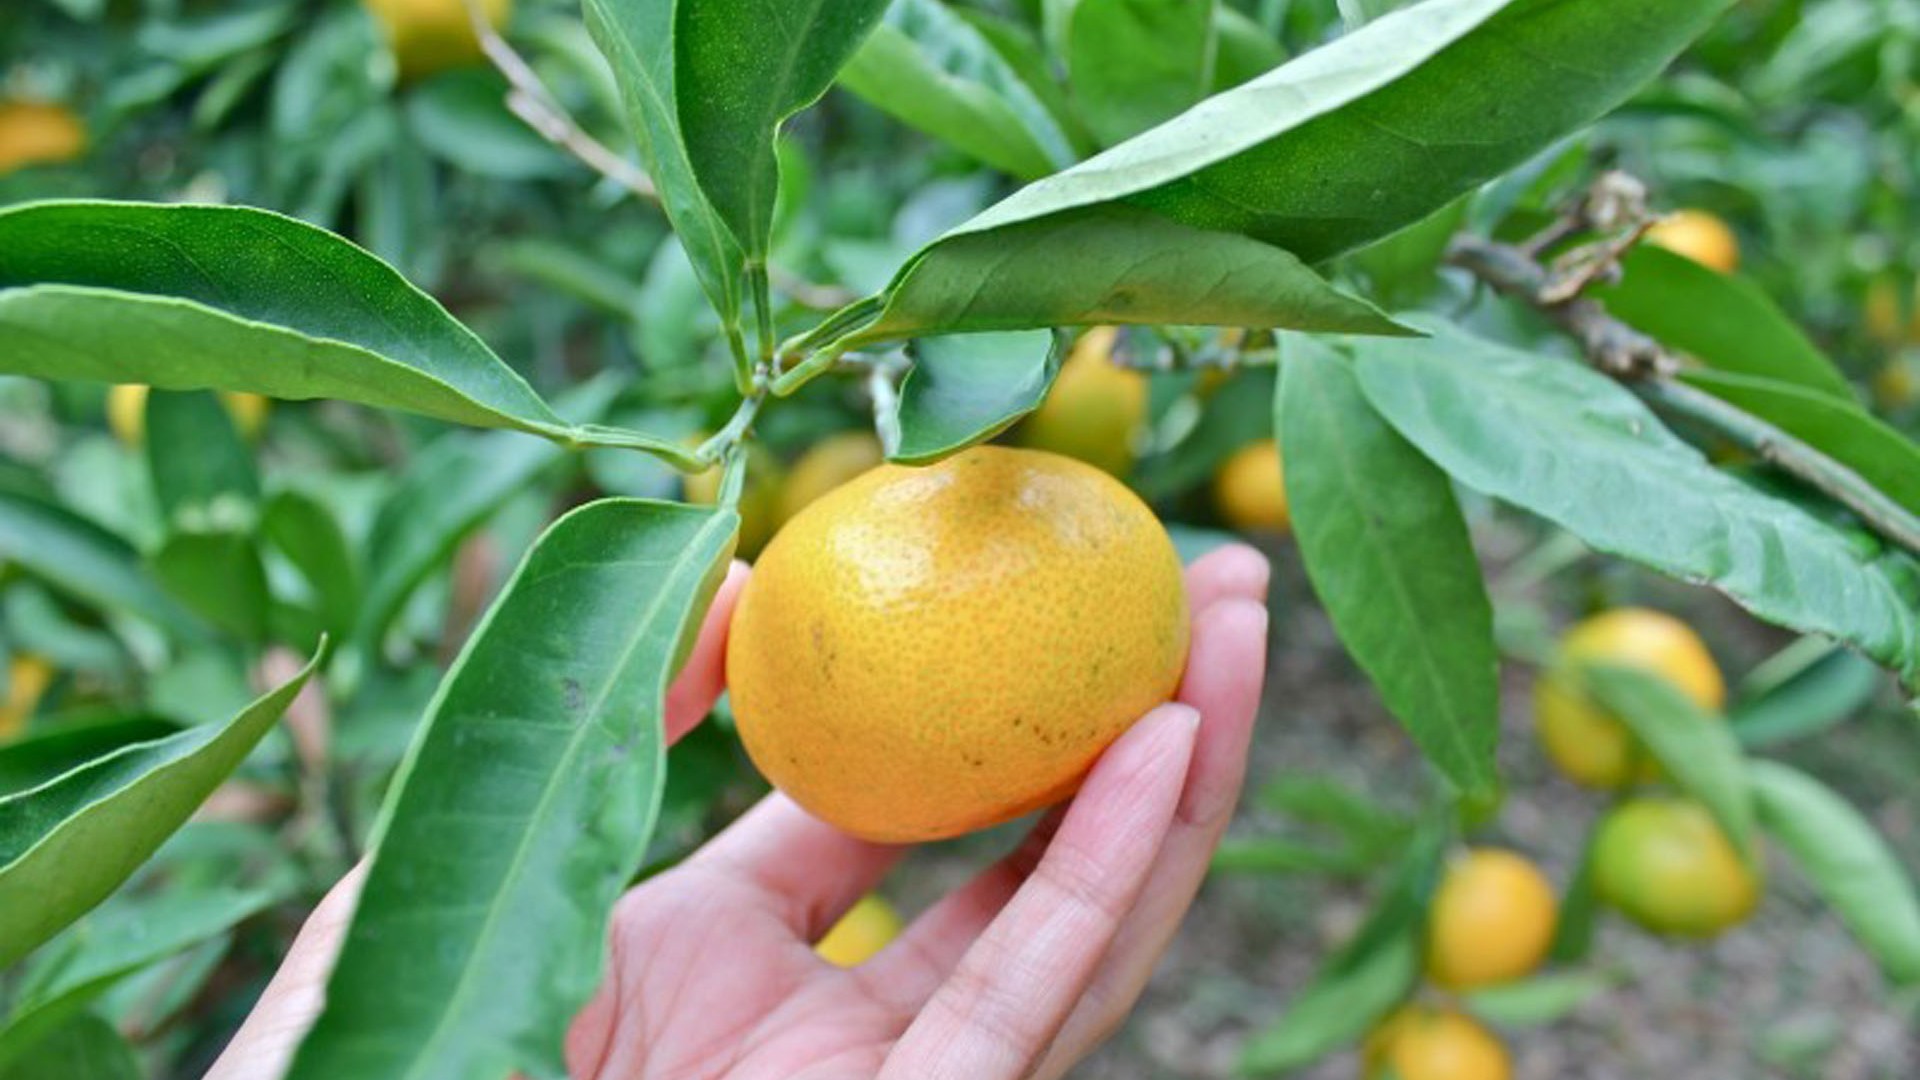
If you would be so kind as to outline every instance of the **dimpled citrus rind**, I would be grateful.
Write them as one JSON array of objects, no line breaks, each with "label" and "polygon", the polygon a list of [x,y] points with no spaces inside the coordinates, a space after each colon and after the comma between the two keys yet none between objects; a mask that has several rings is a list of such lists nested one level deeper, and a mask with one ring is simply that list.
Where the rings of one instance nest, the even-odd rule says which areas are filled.
[{"label": "dimpled citrus rind", "polygon": [[982,829],[1058,801],[1075,791],[1096,756],[1136,719],[1173,695],[1184,667],[1188,630],[1180,563],[1162,526],[1132,492],[1097,469],[1054,454],[977,446],[929,467],[881,466],[824,496],[794,518],[765,551],[741,598],[728,639],[728,678],[738,728],[748,753],[767,778],[812,813],[855,835],[882,842],[924,841]]}]

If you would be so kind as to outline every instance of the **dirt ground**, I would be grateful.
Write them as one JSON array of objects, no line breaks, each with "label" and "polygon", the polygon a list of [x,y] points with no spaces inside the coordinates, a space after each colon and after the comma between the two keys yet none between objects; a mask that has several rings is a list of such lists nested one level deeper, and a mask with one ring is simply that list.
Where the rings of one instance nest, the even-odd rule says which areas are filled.
[{"label": "dirt ground", "polygon": [[[1587,966],[1613,975],[1616,985],[1550,1026],[1503,1033],[1514,1051],[1517,1080],[1913,1080],[1920,1077],[1920,1029],[1890,1001],[1876,968],[1776,851],[1766,901],[1751,922],[1707,945],[1661,942],[1616,919],[1604,920]],[[1077,1080],[1197,1080],[1232,1076],[1241,1043],[1280,1014],[1327,954],[1364,918],[1376,883],[1306,875],[1213,877],[1133,1017],[1112,1042],[1074,1074]],[[1285,772],[1326,774],[1406,809],[1422,781],[1413,748],[1341,651],[1289,545],[1275,549],[1274,644],[1265,708],[1256,737],[1250,787]],[[1502,763],[1510,794],[1497,820],[1480,837],[1528,852],[1564,887],[1600,800],[1556,777],[1539,753],[1530,734],[1529,669],[1509,662],[1504,686]],[[1878,719],[1775,751],[1847,793],[1893,841],[1909,868],[1920,864],[1920,729],[1890,708]],[[1644,582],[1636,574],[1630,587],[1635,598],[1687,614],[1699,624],[1732,673],[1782,642],[1719,600],[1695,590]],[[895,875],[890,885],[910,906],[979,866],[977,854],[948,851]],[[1310,1080],[1358,1077],[1358,1057],[1347,1051],[1293,1075]],[[1276,822],[1244,802],[1233,833],[1252,837],[1274,831]]]}]

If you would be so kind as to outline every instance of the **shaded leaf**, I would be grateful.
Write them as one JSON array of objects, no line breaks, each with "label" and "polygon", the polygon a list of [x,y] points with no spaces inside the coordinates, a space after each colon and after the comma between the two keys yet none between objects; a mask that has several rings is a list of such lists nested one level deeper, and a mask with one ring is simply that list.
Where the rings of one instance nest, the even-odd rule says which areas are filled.
[{"label": "shaded leaf", "polygon": [[1055,51],[1064,59],[1070,92],[1078,112],[1102,144],[1120,143],[1192,106],[1210,91],[1216,49],[1214,0],[1046,0],[1046,15]]},{"label": "shaded leaf", "polygon": [[199,530],[251,526],[260,485],[252,456],[219,398],[209,391],[172,392],[156,390],[145,395],[146,454],[157,500],[169,525]]},{"label": "shaded leaf", "polygon": [[1591,949],[1600,910],[1600,902],[1594,879],[1595,867],[1594,856],[1599,820],[1587,832],[1573,878],[1568,883],[1560,898],[1553,939],[1548,954],[1551,960],[1562,963],[1577,963],[1585,960]]},{"label": "shaded leaf", "polygon": [[95,1014],[82,1014],[71,1019],[41,1042],[34,1056],[0,1068],[0,1080],[139,1080],[142,1072],[129,1044],[110,1023]]},{"label": "shaded leaf", "polygon": [[1490,607],[1474,550],[1448,478],[1375,413],[1340,355],[1310,339],[1288,338],[1276,409],[1290,514],[1308,574],[1344,645],[1430,760],[1456,787],[1477,798],[1489,797],[1499,786],[1494,754],[1499,734],[1497,663]]},{"label": "shaded leaf", "polygon": [[1040,330],[924,338],[908,346],[915,365],[902,383],[899,406],[893,416],[884,419],[882,432],[890,460],[912,464],[929,463],[991,437],[1041,405],[1061,365],[1061,342],[1057,335]]},{"label": "shaded leaf", "polygon": [[164,592],[143,571],[138,553],[121,538],[56,505],[0,490],[0,554],[70,596],[109,611],[126,611],[165,629],[188,633],[205,632],[198,620]]},{"label": "shaded leaf", "polygon": [[281,714],[318,666],[317,655],[292,681],[262,697],[224,723],[204,724],[152,742],[129,746],[36,787],[0,799],[0,968],[10,964],[102,901],[160,845],[238,765]]},{"label": "shaded leaf", "polygon": [[1463,484],[1552,520],[1596,549],[1692,582],[1713,585],[1764,620],[1853,643],[1910,682],[1920,682],[1920,619],[1893,576],[1892,563],[1882,561],[1787,501],[1770,497],[1711,467],[1698,451],[1669,432],[1631,392],[1581,364],[1506,348],[1426,320],[1436,337],[1416,340],[1355,340],[1356,371],[1369,401],[1413,444]]},{"label": "shaded leaf", "polygon": [[324,624],[332,634],[345,635],[353,628],[361,600],[359,568],[351,544],[331,511],[321,501],[296,490],[281,490],[270,497],[263,508],[260,524],[260,539],[287,558],[306,581]]},{"label": "shaded leaf", "polygon": [[668,682],[724,572],[738,520],[734,513],[665,503],[609,499],[580,508],[553,524],[528,555],[448,673],[404,765],[373,843],[375,858],[327,992],[327,1007],[298,1053],[291,1078],[393,1076],[465,1078],[506,1074],[518,1068],[541,1075],[560,1075],[562,1035],[601,978],[607,921],[613,904],[640,863],[659,804],[664,755],[661,715]]},{"label": "shaded leaf", "polygon": [[1840,796],[1814,778],[1777,762],[1759,761],[1751,769],[1761,823],[1768,833],[1790,852],[1804,874],[1877,961],[1891,981],[1901,984],[1920,982],[1920,905],[1913,883],[1895,855],[1869,823]]},{"label": "shaded leaf", "polygon": [[177,724],[155,717],[131,716],[65,723],[0,746],[0,796],[10,795],[42,784],[85,763],[130,745],[159,739],[178,730]]},{"label": "shaded leaf", "polygon": [[1593,998],[1610,990],[1617,981],[1605,972],[1573,971],[1537,975],[1520,981],[1475,990],[1464,997],[1463,1003],[1468,1012],[1485,1021],[1506,1028],[1538,1027],[1558,1022]]},{"label": "shaded leaf", "polygon": [[1733,732],[1744,747],[1753,748],[1823,732],[1843,722],[1864,708],[1881,686],[1885,675],[1870,661],[1844,648],[1834,648],[1828,655],[1756,699],[1738,702],[1728,715]]},{"label": "shaded leaf", "polygon": [[168,538],[147,560],[154,580],[185,605],[213,625],[246,641],[260,641],[266,637],[271,600],[265,570],[250,532],[222,531],[206,532],[178,532]]},{"label": "shaded leaf", "polygon": [[1754,806],[1747,782],[1745,758],[1728,724],[1719,716],[1702,709],[1690,696],[1667,679],[1633,667],[1596,662],[1580,662],[1574,669],[1583,691],[1632,732],[1676,786],[1706,806],[1740,851],[1750,848]]}]

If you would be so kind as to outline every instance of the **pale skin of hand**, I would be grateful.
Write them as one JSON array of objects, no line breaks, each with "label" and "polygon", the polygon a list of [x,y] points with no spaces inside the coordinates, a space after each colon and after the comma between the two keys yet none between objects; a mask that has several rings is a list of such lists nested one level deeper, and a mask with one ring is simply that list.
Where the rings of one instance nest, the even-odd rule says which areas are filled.
[{"label": "pale skin of hand", "polygon": [[[1249,547],[1229,546],[1198,560],[1186,573],[1194,638],[1177,700],[1146,714],[1101,757],[1072,802],[1047,814],[1020,847],[923,912],[890,947],[856,969],[837,969],[815,956],[810,945],[862,895],[873,889],[907,849],[860,841],[816,820],[780,794],[771,795],[679,866],[627,892],[612,916],[608,977],[567,1034],[570,1075],[583,1080],[1045,1080],[1063,1076],[1123,1022],[1194,898],[1239,795],[1265,665],[1267,563]],[[268,1080],[281,1075],[322,1006],[324,988],[364,875],[356,868],[318,905],[262,998],[207,1080]],[[726,626],[748,571],[737,565],[718,594],[688,663],[668,695],[667,735],[676,740],[704,717],[723,688]]]}]

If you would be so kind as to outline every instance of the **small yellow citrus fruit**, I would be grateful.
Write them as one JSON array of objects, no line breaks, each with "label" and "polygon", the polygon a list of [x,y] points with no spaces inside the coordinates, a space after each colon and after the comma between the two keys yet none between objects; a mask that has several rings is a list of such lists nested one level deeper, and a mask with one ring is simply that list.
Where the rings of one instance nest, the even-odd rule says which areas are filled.
[{"label": "small yellow citrus fruit", "polygon": [[1557,901],[1551,885],[1535,864],[1512,851],[1478,847],[1450,863],[1435,895],[1430,913],[1427,970],[1434,982],[1449,989],[1464,990],[1506,982],[1527,975],[1543,962],[1555,931]]},{"label": "small yellow citrus fruit", "polygon": [[860,899],[816,944],[815,951],[821,958],[839,967],[848,968],[858,966],[879,953],[898,936],[902,928],[900,916],[886,900],[875,894],[868,894]]},{"label": "small yellow citrus fruit", "polygon": [[1223,463],[1216,474],[1213,488],[1216,505],[1222,517],[1235,528],[1242,531],[1283,532],[1289,528],[1290,516],[1284,484],[1283,466],[1276,440],[1269,439],[1253,443],[1238,450]]},{"label": "small yellow citrus fruit", "polygon": [[979,445],[928,467],[879,466],[819,499],[785,526],[763,553],[733,616],[726,668],[738,730],[750,756],[767,778],[813,814],[856,836],[885,843],[933,840],[985,828],[1058,801],[1075,791],[1099,753],[1133,722],[1174,693],[1184,666],[1189,627],[1179,560],[1163,527],[1139,498],[1109,475],[1070,458],[1028,450]]},{"label": "small yellow citrus fruit", "polygon": [[1896,347],[1904,343],[1908,330],[1907,314],[1902,310],[1901,290],[1896,279],[1890,276],[1880,276],[1869,282],[1863,306],[1863,321],[1870,337],[1884,346]]},{"label": "small yellow citrus fruit", "polygon": [[54,669],[45,659],[33,654],[15,654],[9,663],[7,684],[4,704],[0,704],[0,742],[10,741],[24,730],[54,676]]},{"label": "small yellow citrus fruit", "polygon": [[821,496],[881,463],[885,457],[878,439],[868,432],[843,432],[821,440],[802,455],[792,467],[781,495],[780,520],[789,520]]},{"label": "small yellow citrus fruit", "polygon": [[[483,54],[473,29],[465,0],[362,0],[381,28],[393,51],[402,77],[413,79],[448,68],[477,62]],[[503,25],[511,12],[512,0],[479,0],[489,25],[497,29]]]},{"label": "small yellow citrus fruit", "polygon": [[1601,898],[1649,931],[1685,937],[1710,937],[1746,919],[1757,906],[1762,890],[1757,849],[1752,860],[1744,860],[1704,806],[1679,797],[1639,797],[1610,811],[1599,827],[1593,855],[1596,891]]},{"label": "small yellow citrus fruit", "polygon": [[1682,209],[1669,214],[1647,232],[1645,240],[1722,273],[1732,273],[1741,261],[1738,239],[1729,226],[1714,214],[1699,209]]},{"label": "small yellow citrus fruit", "polygon": [[1510,1057],[1503,1043],[1480,1023],[1460,1011],[1411,1004],[1397,1011],[1377,1028],[1363,1043],[1363,1074],[1369,1080],[1510,1080],[1512,1069]]},{"label": "small yellow citrus fruit", "polygon": [[[109,389],[106,410],[109,427],[122,443],[130,447],[139,447],[144,441],[145,411],[150,387],[140,384],[116,384]],[[241,436],[249,440],[255,438],[263,428],[271,408],[271,399],[255,393],[222,391],[220,397]]]},{"label": "small yellow citrus fruit", "polygon": [[1876,403],[1884,412],[1893,413],[1906,409],[1920,400],[1920,366],[1911,356],[1896,356],[1888,359],[1875,371],[1871,381],[1871,388]]},{"label": "small yellow citrus fruit", "polygon": [[1024,422],[1017,435],[1021,445],[1073,457],[1119,477],[1130,472],[1135,458],[1135,442],[1146,417],[1149,390],[1143,374],[1116,366],[1111,358],[1118,335],[1117,327],[1105,326],[1089,329],[1075,344],[1044,403]]},{"label": "small yellow citrus fruit", "polygon": [[[779,526],[779,511],[784,471],[778,459],[757,444],[751,444],[748,451],[747,473],[738,508],[741,519],[736,546],[737,555],[750,560],[761,551]],[[724,467],[716,465],[703,472],[686,476],[682,480],[685,501],[699,505],[717,504],[724,475]],[[686,441],[689,447],[698,446],[705,437],[695,436]]]},{"label": "small yellow citrus fruit", "polygon": [[1559,659],[1535,683],[1536,728],[1549,757],[1567,777],[1587,787],[1610,789],[1658,777],[1658,768],[1623,724],[1585,695],[1572,668],[1580,662],[1599,662],[1634,668],[1667,679],[1705,710],[1716,713],[1725,702],[1724,679],[1705,645],[1686,624],[1664,613],[1640,608],[1621,608],[1599,614],[1577,625],[1561,642]]},{"label": "small yellow citrus fruit", "polygon": [[43,102],[10,101],[0,103],[0,176],[33,165],[64,163],[78,158],[84,153],[87,143],[86,129],[80,118],[64,106]]}]

